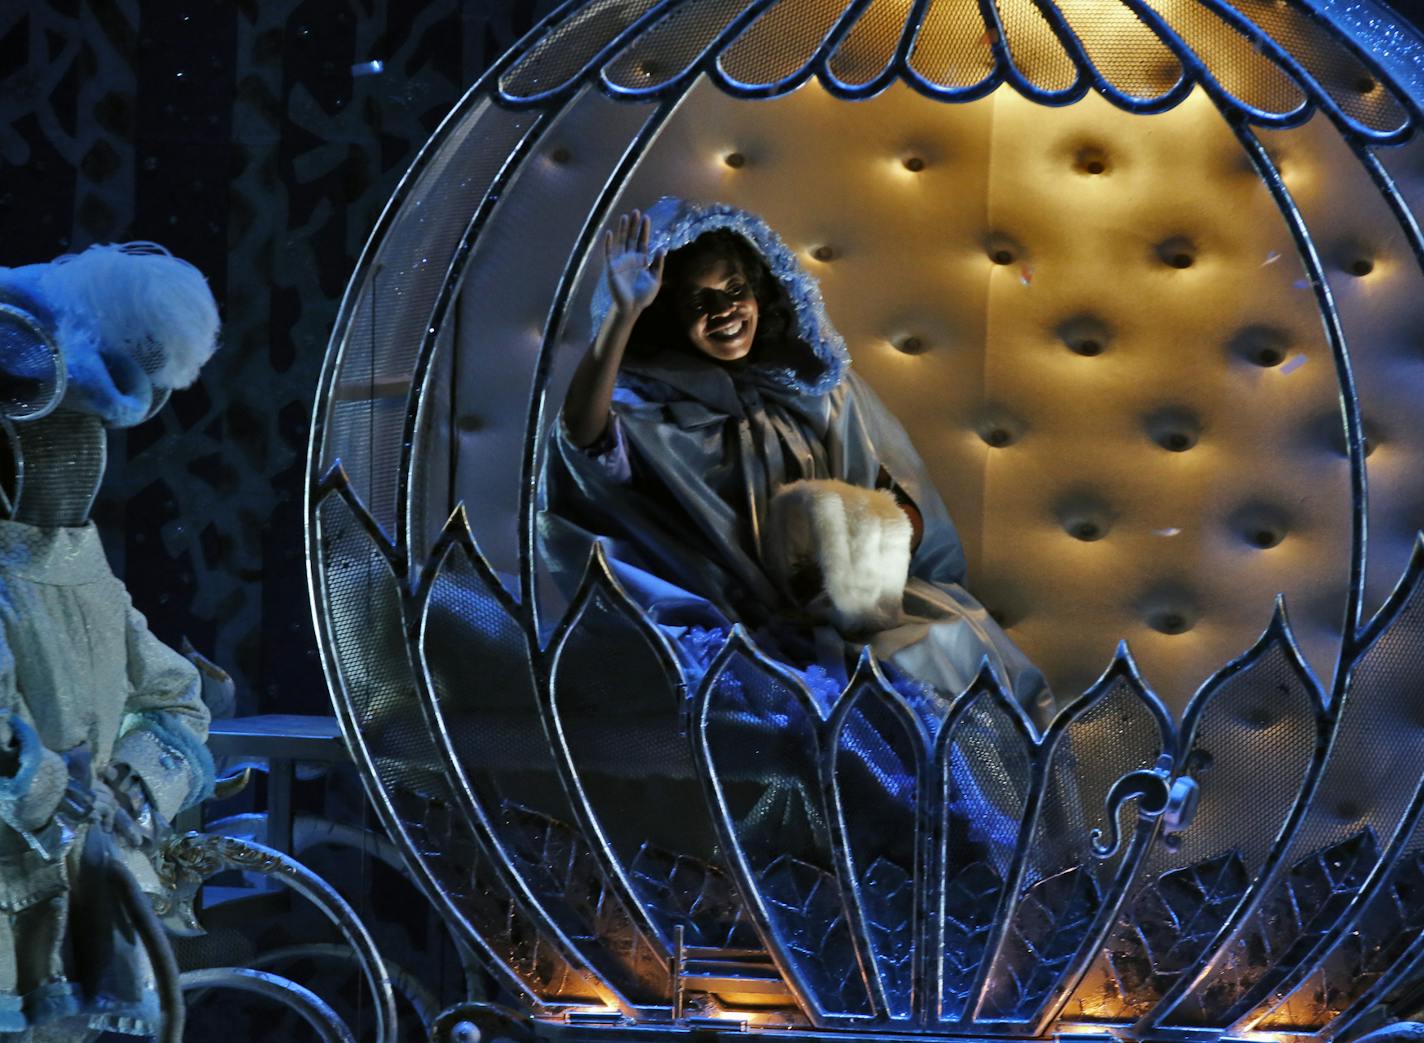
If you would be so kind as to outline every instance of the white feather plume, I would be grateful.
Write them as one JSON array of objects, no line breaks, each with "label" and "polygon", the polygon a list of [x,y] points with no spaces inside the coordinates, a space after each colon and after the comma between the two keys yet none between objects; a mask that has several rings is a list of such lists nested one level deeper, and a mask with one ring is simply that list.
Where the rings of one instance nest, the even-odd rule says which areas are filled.
[{"label": "white feather plume", "polygon": [[139,242],[90,246],[85,252],[56,259],[40,277],[44,295],[61,316],[61,342],[65,333],[98,343],[106,356],[120,351],[128,355],[160,390],[189,387],[216,348],[219,320],[216,303],[203,275],[196,267],[174,256],[157,244]]}]

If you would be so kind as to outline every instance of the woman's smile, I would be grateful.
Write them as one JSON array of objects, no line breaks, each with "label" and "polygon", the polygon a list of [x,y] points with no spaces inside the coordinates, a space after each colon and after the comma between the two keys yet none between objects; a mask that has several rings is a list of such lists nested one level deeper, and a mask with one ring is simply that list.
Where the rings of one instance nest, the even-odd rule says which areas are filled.
[{"label": "woman's smile", "polygon": [[688,275],[679,295],[681,320],[688,339],[699,352],[721,361],[731,361],[748,356],[754,344],[759,314],[756,298],[743,271],[735,262],[716,256]]}]

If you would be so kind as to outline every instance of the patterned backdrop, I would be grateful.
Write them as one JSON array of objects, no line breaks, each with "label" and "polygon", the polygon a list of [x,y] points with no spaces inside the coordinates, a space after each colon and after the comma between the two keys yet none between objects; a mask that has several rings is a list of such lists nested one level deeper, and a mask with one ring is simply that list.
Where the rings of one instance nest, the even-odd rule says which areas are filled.
[{"label": "patterned backdrop", "polygon": [[[223,346],[194,388],[178,393],[156,421],[111,440],[111,464],[96,514],[112,561],[159,636],[176,645],[183,635],[237,677],[240,712],[329,713],[307,605],[301,506],[304,457],[313,396],[327,339],[346,280],[381,207],[422,143],[480,71],[554,5],[546,0],[0,0],[0,265],[37,262],[99,241],[158,240],[205,271],[223,312]],[[360,68],[375,59],[385,66],[378,75]]]}]

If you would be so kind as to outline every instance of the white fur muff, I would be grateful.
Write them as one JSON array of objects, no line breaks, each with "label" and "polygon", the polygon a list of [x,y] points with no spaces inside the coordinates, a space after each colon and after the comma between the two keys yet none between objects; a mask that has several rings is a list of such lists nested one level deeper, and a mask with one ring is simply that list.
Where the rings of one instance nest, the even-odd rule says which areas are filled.
[{"label": "white fur muff", "polygon": [[[909,519],[888,490],[862,488],[837,480],[810,480],[791,483],[778,491],[769,502],[762,538],[764,562],[772,579],[815,620],[830,623],[846,635],[862,635],[897,625],[902,615],[902,600],[909,567],[913,529]],[[814,588],[807,591],[808,577]]]}]

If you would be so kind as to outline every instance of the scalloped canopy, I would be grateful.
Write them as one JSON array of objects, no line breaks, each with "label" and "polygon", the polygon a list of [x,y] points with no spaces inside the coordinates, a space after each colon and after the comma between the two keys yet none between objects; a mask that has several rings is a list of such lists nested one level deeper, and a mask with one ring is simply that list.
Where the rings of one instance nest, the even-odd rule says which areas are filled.
[{"label": "scalloped canopy", "polygon": [[1272,0],[1050,0],[677,0],[591,0],[571,8],[526,40],[497,82],[499,95],[509,105],[540,105],[562,101],[578,86],[591,80],[616,97],[643,98],[677,93],[703,71],[732,94],[765,98],[787,93],[814,76],[832,93],[849,98],[867,98],[899,80],[938,100],[963,101],[983,96],[1004,82],[1043,104],[1070,104],[1092,88],[1130,112],[1160,111],[1179,103],[1198,82],[1227,110],[1258,125],[1287,126],[1306,121],[1319,104],[1367,140],[1399,140],[1409,132],[1413,105],[1378,81],[1355,43],[1327,27],[1313,10]]}]

